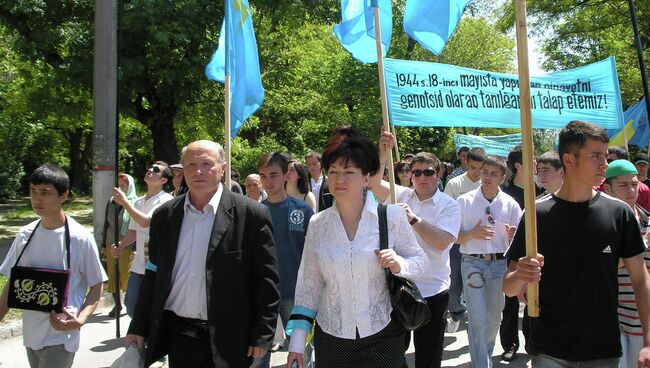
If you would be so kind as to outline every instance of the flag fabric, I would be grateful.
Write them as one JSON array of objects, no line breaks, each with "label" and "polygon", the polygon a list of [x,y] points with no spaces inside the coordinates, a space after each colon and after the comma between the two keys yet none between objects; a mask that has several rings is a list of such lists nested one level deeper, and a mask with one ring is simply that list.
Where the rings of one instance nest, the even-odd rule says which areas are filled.
[{"label": "flag fabric", "polygon": [[472,0],[408,0],[406,4],[403,23],[405,32],[413,39],[417,41],[421,46],[439,56],[442,52],[445,46],[455,31],[464,9]]},{"label": "flag fabric", "polygon": [[354,58],[364,64],[377,62],[377,53],[374,23],[373,6],[379,6],[382,38],[382,56],[385,56],[389,48],[392,35],[392,5],[390,0],[341,0],[342,22],[334,27],[334,33],[344,48],[351,53]]},{"label": "flag fabric", "polygon": [[[641,101],[634,105],[624,112],[625,132],[627,136],[628,144],[632,144],[643,148],[648,147],[650,140],[650,129],[648,125],[648,117],[645,104],[645,98],[642,98]],[[623,129],[609,129],[607,132],[610,138],[609,146],[625,146],[625,140],[623,132]]]},{"label": "flag fabric", "polygon": [[225,15],[218,42],[218,46],[205,70],[207,78],[213,81],[225,82],[225,75],[227,71],[230,76],[230,99],[231,137],[234,138],[246,119],[251,115],[262,105],[264,98],[264,91],[261,80],[256,40],[248,0],[226,0]]}]

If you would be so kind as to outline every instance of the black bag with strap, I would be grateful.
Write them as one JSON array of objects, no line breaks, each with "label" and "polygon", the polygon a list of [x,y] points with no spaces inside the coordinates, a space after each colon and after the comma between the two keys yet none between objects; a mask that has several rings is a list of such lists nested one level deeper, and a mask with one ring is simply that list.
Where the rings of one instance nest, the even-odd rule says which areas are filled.
[{"label": "black bag with strap", "polygon": [[[387,284],[394,313],[393,314],[400,324],[406,329],[410,331],[415,330],[429,322],[431,318],[430,310],[426,301],[422,296],[419,290],[414,282],[404,278],[394,275],[389,269],[385,269],[387,280]],[[380,243],[380,250],[388,248],[387,206],[379,203],[378,208]]]},{"label": "black bag with strap", "polygon": [[40,225],[39,221],[28,239],[15,264],[11,269],[11,273],[9,282],[8,305],[11,308],[47,312],[54,311],[61,314],[67,303],[70,262],[70,236],[67,217],[64,224],[65,230],[65,235],[67,262],[67,269],[62,270],[54,269],[18,266],[19,261]]}]

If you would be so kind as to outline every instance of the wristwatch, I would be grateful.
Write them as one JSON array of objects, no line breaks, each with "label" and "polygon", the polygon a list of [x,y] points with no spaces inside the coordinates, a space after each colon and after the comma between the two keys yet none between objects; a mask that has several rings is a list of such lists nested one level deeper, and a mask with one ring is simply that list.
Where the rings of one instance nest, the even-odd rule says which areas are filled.
[{"label": "wristwatch", "polygon": [[413,226],[414,225],[420,221],[421,219],[419,217],[415,216],[409,223]]}]

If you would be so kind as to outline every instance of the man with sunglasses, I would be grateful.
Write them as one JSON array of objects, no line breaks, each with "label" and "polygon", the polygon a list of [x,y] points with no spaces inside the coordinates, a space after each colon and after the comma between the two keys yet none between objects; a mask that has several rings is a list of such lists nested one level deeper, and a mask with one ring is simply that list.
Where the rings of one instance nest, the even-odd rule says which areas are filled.
[{"label": "man with sunglasses", "polygon": [[[431,321],[414,332],[415,358],[415,368],[441,367],[446,320],[445,315],[449,297],[448,291],[450,283],[449,250],[458,235],[460,220],[460,211],[455,200],[438,189],[439,178],[437,174],[441,167],[439,159],[433,153],[421,152],[414,156],[409,165],[412,173],[411,180],[413,187],[396,186],[397,203],[405,209],[407,218],[415,233],[419,244],[430,259],[429,269],[414,279],[431,312]],[[372,191],[380,201],[387,201],[390,192],[389,183],[380,180],[379,175],[375,175],[371,180]],[[380,140],[380,156],[381,168],[385,165],[387,157],[387,147],[391,147],[395,144],[392,134],[384,132]],[[406,348],[410,343],[410,332],[407,337]]]},{"label": "man with sunglasses", "polygon": [[118,188],[113,188],[113,197],[116,203],[124,207],[130,215],[129,233],[120,240],[117,245],[112,244],[113,256],[118,258],[121,251],[130,246],[134,241],[136,245],[136,251],[132,264],[124,302],[129,316],[133,317],[141,285],[144,278],[146,262],[148,258],[149,227],[152,214],[159,206],[174,198],[163,190],[164,185],[172,180],[173,176],[168,164],[162,161],[157,161],[147,169],[144,179],[147,186],[146,195],[137,199],[133,205],[129,202],[125,193]]},{"label": "man with sunglasses", "polygon": [[462,256],[461,269],[463,288],[468,314],[468,333],[470,354],[473,367],[488,368],[492,366],[491,359],[504,305],[504,295],[502,289],[503,276],[508,268],[504,254],[511,240],[522,213],[518,203],[510,196],[500,189],[500,185],[505,179],[506,166],[503,160],[489,155],[483,162],[480,173],[480,187],[459,197],[457,201],[459,205],[462,219],[458,239]]}]

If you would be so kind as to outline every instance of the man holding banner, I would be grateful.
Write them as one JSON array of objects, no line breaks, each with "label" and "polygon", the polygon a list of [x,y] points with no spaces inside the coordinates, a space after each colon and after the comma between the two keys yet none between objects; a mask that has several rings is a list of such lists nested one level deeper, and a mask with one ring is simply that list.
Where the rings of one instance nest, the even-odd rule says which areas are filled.
[{"label": "man holding banner", "polygon": [[530,339],[528,345],[533,367],[562,367],[575,366],[579,361],[583,366],[618,367],[621,350],[617,311],[618,265],[620,258],[629,272],[638,305],[639,316],[644,330],[644,347],[639,355],[639,367],[650,367],[650,332],[647,325],[650,320],[650,276],[647,272],[642,254],[645,248],[634,213],[628,205],[592,189],[603,181],[607,165],[607,134],[602,128],[582,121],[571,121],[559,134],[559,152],[565,172],[564,183],[558,191],[539,200],[536,205],[538,250],[540,254],[535,258],[525,257],[525,224],[522,218],[507,255],[509,266],[502,286],[508,296],[523,295],[527,283],[539,283],[539,297],[540,317],[531,319]]}]

